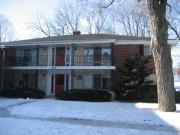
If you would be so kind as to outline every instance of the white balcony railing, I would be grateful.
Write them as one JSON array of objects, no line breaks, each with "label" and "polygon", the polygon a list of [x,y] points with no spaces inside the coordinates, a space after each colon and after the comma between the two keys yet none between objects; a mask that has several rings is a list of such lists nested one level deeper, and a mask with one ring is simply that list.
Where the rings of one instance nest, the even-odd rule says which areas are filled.
[{"label": "white balcony railing", "polygon": [[[48,66],[48,60],[51,59],[51,65],[54,66],[111,66],[112,64],[111,55],[105,55],[101,56],[101,55],[96,56],[92,55],[85,55],[87,56],[81,55],[74,55],[70,60],[70,56],[68,55],[64,56],[60,55],[55,56],[49,55],[39,55],[39,57],[34,56],[24,57],[8,57],[6,61],[6,64],[9,66]],[[57,64],[59,63],[59,60],[61,64]]]}]

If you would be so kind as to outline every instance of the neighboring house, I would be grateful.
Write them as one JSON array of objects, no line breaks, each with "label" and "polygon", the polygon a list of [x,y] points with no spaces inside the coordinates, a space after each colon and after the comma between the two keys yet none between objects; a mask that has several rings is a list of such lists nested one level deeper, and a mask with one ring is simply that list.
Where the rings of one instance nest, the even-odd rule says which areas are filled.
[{"label": "neighboring house", "polygon": [[[150,38],[145,38],[126,36],[114,35],[102,34],[96,35],[98,34],[81,35],[78,31],[72,35],[58,36],[34,39],[25,40],[10,42],[5,43],[6,49],[6,65],[4,81],[6,86],[12,86],[16,87],[21,85],[29,87],[33,87],[45,90],[47,96],[50,95],[54,95],[55,92],[76,89],[101,89],[108,90],[117,88],[117,82],[121,79],[121,75],[119,74],[118,69],[123,67],[124,60],[129,56],[138,55],[146,56],[151,55],[150,50]],[[150,67],[154,67],[153,60],[151,59],[148,66]]]}]

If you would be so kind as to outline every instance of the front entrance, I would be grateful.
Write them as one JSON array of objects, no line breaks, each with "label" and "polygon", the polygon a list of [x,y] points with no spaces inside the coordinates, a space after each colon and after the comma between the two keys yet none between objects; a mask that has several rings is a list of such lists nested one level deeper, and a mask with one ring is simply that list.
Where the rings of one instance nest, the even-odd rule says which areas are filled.
[{"label": "front entrance", "polygon": [[55,77],[55,93],[57,93],[63,91],[64,91],[64,74],[56,74]]}]

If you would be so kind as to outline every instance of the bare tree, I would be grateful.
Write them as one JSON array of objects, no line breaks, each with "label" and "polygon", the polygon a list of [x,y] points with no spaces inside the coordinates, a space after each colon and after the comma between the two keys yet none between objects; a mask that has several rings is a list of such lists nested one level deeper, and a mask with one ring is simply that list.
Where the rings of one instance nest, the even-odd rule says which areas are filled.
[{"label": "bare tree", "polygon": [[[121,34],[131,36],[148,37],[150,36],[150,24],[149,17],[147,11],[142,5],[138,6],[139,5],[135,6],[136,5],[132,6],[132,5],[130,6],[135,8],[128,8],[129,10],[128,9],[127,11],[127,7],[121,8],[117,8],[115,14],[116,14],[116,18],[117,22],[119,24],[121,31],[120,29]],[[135,4],[134,2],[133,4]]]},{"label": "bare tree", "polygon": [[116,29],[118,29],[118,25],[116,20],[116,16],[112,15],[113,16],[108,16],[108,21],[106,21],[104,28],[104,32],[110,34],[114,35],[117,34],[121,34],[117,32],[119,31]]},{"label": "bare tree", "polygon": [[77,0],[73,1],[68,1],[67,3],[67,1],[56,10],[56,14],[55,21],[54,29],[62,29],[64,34],[71,34],[75,31],[79,30],[80,26],[80,20],[83,15],[83,8],[82,3]]},{"label": "bare tree", "polygon": [[11,41],[15,38],[15,36],[12,24],[5,16],[1,15],[0,16],[0,42],[4,42]]},{"label": "bare tree", "polygon": [[93,34],[91,33],[101,34],[99,33],[104,32],[105,28],[108,25],[105,25],[107,19],[107,15],[104,10],[103,7],[102,3],[96,3],[91,5],[93,5],[93,8],[90,8],[88,12],[87,10],[87,16],[85,16],[86,19],[88,24],[87,29],[86,29],[88,33]]},{"label": "bare tree", "polygon": [[32,22],[30,25],[30,27],[34,29],[36,31],[44,35],[49,37],[50,36],[52,35],[51,26],[51,24],[44,16],[37,14],[35,20],[35,22]]},{"label": "bare tree", "polygon": [[45,36],[60,35],[71,34],[75,31],[79,30],[80,26],[80,20],[83,15],[83,8],[82,3],[77,0],[72,0],[68,1],[65,1],[58,4],[60,5],[55,11],[55,17],[51,20],[50,20],[46,18],[42,15],[37,15],[34,22],[31,23],[30,26],[32,28],[41,34],[42,34]]}]

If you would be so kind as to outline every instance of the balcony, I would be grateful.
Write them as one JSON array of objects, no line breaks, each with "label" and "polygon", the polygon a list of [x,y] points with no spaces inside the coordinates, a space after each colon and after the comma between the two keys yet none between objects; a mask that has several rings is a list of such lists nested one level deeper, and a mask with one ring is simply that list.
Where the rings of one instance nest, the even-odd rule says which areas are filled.
[{"label": "balcony", "polygon": [[112,55],[102,55],[104,56],[98,55],[99,56],[91,55],[85,55],[87,56],[81,55],[75,55],[71,57],[68,55],[64,56],[60,55],[55,56],[53,55],[41,55],[37,58],[36,56],[22,57],[7,57],[6,61],[6,65],[9,66],[110,66],[112,65],[111,56]]},{"label": "balcony", "polygon": [[96,55],[98,56],[94,55],[88,55],[84,56],[80,55],[75,55],[73,58],[73,65],[76,66],[111,66],[111,55],[106,55],[102,56]]}]

